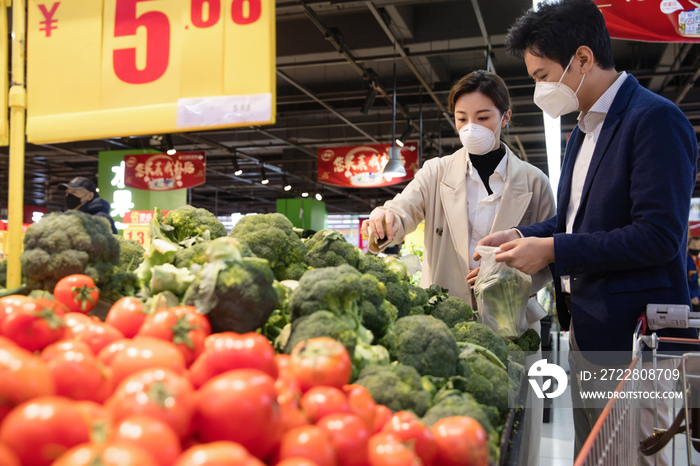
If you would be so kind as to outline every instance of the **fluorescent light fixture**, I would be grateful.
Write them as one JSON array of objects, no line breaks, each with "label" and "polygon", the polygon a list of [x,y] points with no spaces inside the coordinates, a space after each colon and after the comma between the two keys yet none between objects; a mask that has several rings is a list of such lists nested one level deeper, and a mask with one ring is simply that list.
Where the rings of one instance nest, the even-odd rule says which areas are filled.
[{"label": "fluorescent light fixture", "polygon": [[388,150],[389,160],[387,164],[386,164],[382,173],[386,177],[397,178],[406,176],[406,171],[404,167],[401,162],[401,151],[399,147],[395,146],[391,146]]},{"label": "fluorescent light fixture", "polygon": [[543,112],[543,116],[545,132],[548,172],[551,186],[555,196],[555,203],[558,185],[560,177],[561,163],[561,124],[560,117],[553,119]]},{"label": "fluorescent light fixture", "polygon": [[321,201],[322,201],[323,198],[321,194],[319,193],[318,192],[315,196],[316,200]]},{"label": "fluorescent light fixture", "polygon": [[309,196],[309,193],[308,192],[304,192],[300,195],[305,198]]}]

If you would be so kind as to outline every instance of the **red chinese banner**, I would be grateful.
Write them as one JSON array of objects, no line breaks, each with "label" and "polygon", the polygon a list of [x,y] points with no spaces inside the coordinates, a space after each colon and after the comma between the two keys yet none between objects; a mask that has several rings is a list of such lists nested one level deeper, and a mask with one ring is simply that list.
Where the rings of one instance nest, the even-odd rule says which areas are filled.
[{"label": "red chinese banner", "polygon": [[605,17],[607,27],[611,37],[623,39],[656,42],[700,42],[700,3],[688,0],[653,0],[649,1],[595,0],[594,1]]},{"label": "red chinese banner", "polygon": [[365,188],[387,186],[401,183],[413,178],[418,166],[417,143],[408,143],[401,150],[401,161],[406,170],[406,177],[393,178],[382,175],[383,170],[388,161],[388,148],[392,145],[388,144],[359,146],[350,146],[323,148],[318,148],[318,181],[327,184],[346,187]]},{"label": "red chinese banner", "polygon": [[124,155],[125,167],[125,185],[132,188],[153,191],[162,191],[188,188],[200,185],[205,182],[206,157],[204,152],[178,152],[172,156],[165,153]]},{"label": "red chinese banner", "polygon": [[[149,224],[152,219],[153,219],[155,211],[132,210],[126,213],[123,217],[123,223],[128,224]],[[168,210],[164,211],[161,211],[164,217],[170,211]]]}]

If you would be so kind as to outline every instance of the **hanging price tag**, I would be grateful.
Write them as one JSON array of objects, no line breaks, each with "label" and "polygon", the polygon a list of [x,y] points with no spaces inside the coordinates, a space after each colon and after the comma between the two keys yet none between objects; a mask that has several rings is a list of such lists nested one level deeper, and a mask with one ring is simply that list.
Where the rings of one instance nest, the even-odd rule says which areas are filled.
[{"label": "hanging price tag", "polygon": [[164,133],[186,130],[221,128],[275,122],[275,0],[33,0],[29,0],[27,68],[28,105],[27,135],[29,142],[42,143]]}]

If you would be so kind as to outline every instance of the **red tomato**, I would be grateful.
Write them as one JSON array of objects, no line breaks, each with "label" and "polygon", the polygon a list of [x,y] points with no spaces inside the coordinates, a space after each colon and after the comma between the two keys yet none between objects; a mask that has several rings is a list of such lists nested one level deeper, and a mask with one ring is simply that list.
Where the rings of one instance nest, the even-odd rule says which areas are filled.
[{"label": "red tomato", "polygon": [[190,382],[184,377],[168,369],[153,368],[144,370],[131,375],[123,380],[116,389],[106,404],[116,422],[132,414],[140,413],[148,415],[161,420],[169,424],[180,438],[184,438],[190,434],[192,419],[195,407],[194,391]]},{"label": "red tomato", "polygon": [[6,345],[0,347],[0,400],[3,400],[1,412],[7,413],[8,409],[15,405],[33,398],[55,395],[55,386],[51,373],[45,363],[24,349],[14,346]]},{"label": "red tomato", "polygon": [[431,431],[435,438],[438,448],[436,464],[447,466],[487,466],[489,458],[488,437],[485,431],[477,421],[465,416],[455,416],[442,419],[433,425]]},{"label": "red tomato", "polygon": [[203,385],[198,394],[197,411],[195,417],[195,427],[202,442],[210,442],[220,440],[227,440],[239,443],[249,450],[251,454],[259,458],[265,458],[270,454],[279,440],[280,419],[276,393],[274,387],[274,380],[267,374],[255,369],[239,369],[216,376]]},{"label": "red tomato", "polygon": [[415,453],[420,457],[424,466],[431,466],[435,460],[437,453],[437,444],[433,435],[427,427],[421,423],[419,419],[412,413],[406,411],[402,411],[395,414],[383,427],[382,432],[394,434],[405,442],[412,442],[413,444]]},{"label": "red tomato", "polygon": [[0,444],[0,465],[7,466],[21,466],[20,461],[15,452],[5,445]]},{"label": "red tomato", "polygon": [[70,448],[89,441],[89,428],[77,407],[72,401],[59,397],[40,397],[21,404],[11,411],[7,416],[0,427],[0,442],[11,447],[19,458],[23,466],[48,466]]},{"label": "red tomato", "polygon": [[291,363],[293,372],[304,392],[315,386],[329,386],[340,388],[347,383],[350,377],[352,368],[349,354],[343,345],[335,340],[325,337],[321,337],[303,341],[296,345],[291,354]]},{"label": "red tomato", "polygon": [[84,323],[78,323],[73,326],[66,332],[67,336],[78,339],[85,342],[92,350],[97,355],[106,346],[116,341],[124,338],[123,334],[117,329],[110,325],[97,320],[92,320]]},{"label": "red tomato", "polygon": [[56,395],[78,400],[87,400],[102,403],[108,398],[112,391],[113,387],[111,369],[88,352],[71,350],[58,353],[46,362],[55,383]]},{"label": "red tomato", "polygon": [[25,304],[32,301],[31,299],[26,296],[20,295],[12,295],[0,298],[0,325],[1,325],[5,317],[10,314],[21,308]]},{"label": "red tomato", "polygon": [[348,403],[350,408],[350,412],[360,417],[365,423],[371,433],[374,434],[374,426],[376,415],[376,408],[377,406],[368,390],[363,386],[355,384],[352,384],[343,386],[343,391],[346,395],[348,399]]},{"label": "red tomato", "polygon": [[62,455],[52,466],[92,466],[96,465],[105,466],[159,466],[149,453],[140,448],[131,445],[121,444],[112,444],[88,443],[76,447]]},{"label": "red tomato", "polygon": [[69,328],[71,328],[78,324],[85,323],[90,323],[96,321],[100,321],[96,317],[87,315],[82,313],[73,312],[69,312],[63,316],[64,320]]},{"label": "red tomato", "polygon": [[43,307],[53,310],[58,316],[63,317],[69,312],[68,308],[63,304],[48,298],[43,297],[39,297],[34,299],[34,301]]},{"label": "red tomato", "polygon": [[163,309],[147,316],[143,324],[139,330],[137,335],[153,337],[174,343],[183,355],[187,367],[201,354],[204,349],[204,341],[207,336],[200,323],[200,319],[193,315],[185,312],[178,312],[172,309]]},{"label": "red tomato", "polygon": [[332,438],[328,432],[316,426],[302,426],[291,430],[283,435],[280,450],[280,460],[284,460],[295,457],[299,457],[308,459],[314,462],[319,466],[337,466],[337,457]]},{"label": "red tomato", "polygon": [[392,413],[390,409],[383,405],[376,404],[376,406],[373,432],[376,434],[380,432],[384,426],[392,417]]},{"label": "red tomato", "polygon": [[110,413],[104,405],[91,401],[76,401],[74,404],[81,414],[86,423],[91,429],[91,439],[102,434],[102,439],[108,438],[108,434],[111,421]]},{"label": "red tomato", "polygon": [[95,287],[93,279],[88,276],[80,274],[73,274],[59,280],[54,289],[54,296],[57,301],[65,305],[72,312],[80,312],[87,313],[91,311],[99,299],[99,289]]},{"label": "red tomato", "polygon": [[239,334],[231,332],[224,332],[211,335],[206,338],[204,352],[195,360],[190,369],[190,378],[196,388],[200,387],[208,380],[215,376],[231,370],[240,369],[257,369],[270,375],[274,380],[277,376],[277,367],[274,360],[275,352],[267,338],[262,335],[252,332],[244,334]]},{"label": "red tomato", "polygon": [[333,387],[325,387],[320,386],[312,388],[304,394],[301,400],[301,407],[306,413],[310,421],[314,423],[325,416],[336,413],[349,413],[350,409],[348,403],[347,398],[341,390]]},{"label": "red tomato", "polygon": [[279,402],[279,395],[278,400],[280,412],[280,416],[281,432],[284,433],[294,428],[306,425],[309,425],[309,420],[305,413],[294,403],[287,402],[283,403]]},{"label": "red tomato", "polygon": [[340,414],[333,414],[323,417],[316,425],[326,431],[331,435],[332,440],[337,456],[339,466],[366,466],[368,463],[368,444],[370,436],[370,432],[365,423],[358,415],[342,413]]},{"label": "red tomato", "polygon": [[195,306],[177,306],[170,308],[170,309],[175,311],[177,316],[185,314],[188,314],[192,316],[197,320],[194,324],[200,325],[204,331],[206,336],[211,335],[212,331],[211,324],[207,316],[202,314],[198,313]]},{"label": "red tomato", "polygon": [[298,383],[291,370],[291,356],[283,354],[274,355],[275,362],[278,369],[278,376],[275,382],[275,386],[278,396],[278,402],[282,405],[288,404],[293,407],[298,408],[302,394]]},{"label": "red tomato", "polygon": [[306,458],[300,457],[290,457],[280,462],[276,463],[276,466],[319,466],[314,462]]},{"label": "red tomato", "polygon": [[[109,365],[112,369],[115,384],[119,383],[129,375],[145,369],[154,368],[164,368],[169,369],[179,374],[183,374],[186,370],[184,359],[181,353],[173,343],[150,337],[138,336],[119,347],[121,339],[106,347],[98,354],[98,358]],[[121,348],[115,351],[114,347]]]},{"label": "red tomato", "polygon": [[421,460],[414,452],[411,446],[403,443],[399,437],[393,434],[382,432],[371,437],[369,441],[369,448],[368,450],[370,466],[422,466]]},{"label": "red tomato", "polygon": [[65,321],[51,309],[43,306],[35,301],[29,301],[4,318],[1,329],[2,335],[13,341],[19,346],[32,352],[43,348],[63,338],[66,326]]},{"label": "red tomato", "polygon": [[112,443],[121,445],[126,444],[138,447],[149,453],[160,466],[171,466],[181,452],[180,439],[170,426],[161,420],[142,414],[134,414],[123,419],[114,426],[110,440]]},{"label": "red tomato", "polygon": [[69,339],[65,340],[61,340],[50,345],[43,349],[41,353],[41,357],[42,361],[47,362],[62,353],[70,351],[84,353],[94,357],[94,354],[90,347],[83,341],[75,339]]},{"label": "red tomato", "polygon": [[244,447],[237,443],[228,441],[220,441],[196,446],[189,449],[182,454],[172,466],[264,466],[264,464],[257,458],[251,455]]},{"label": "red tomato", "polygon": [[146,314],[143,309],[143,305],[141,301],[133,297],[123,297],[113,304],[108,313],[105,322],[118,330],[127,338],[131,338],[135,336],[146,318]]}]

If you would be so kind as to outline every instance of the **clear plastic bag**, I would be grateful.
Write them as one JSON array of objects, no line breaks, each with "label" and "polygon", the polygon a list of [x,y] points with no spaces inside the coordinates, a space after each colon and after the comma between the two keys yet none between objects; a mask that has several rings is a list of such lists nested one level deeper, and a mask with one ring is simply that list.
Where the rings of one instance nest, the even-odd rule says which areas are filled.
[{"label": "clear plastic bag", "polygon": [[496,263],[495,254],[501,250],[495,247],[477,246],[476,251],[481,257],[480,271],[473,286],[478,308],[478,314],[480,322],[492,329],[496,333],[507,338],[519,337],[529,328],[526,317],[527,307],[532,281],[531,277],[503,263]]}]

